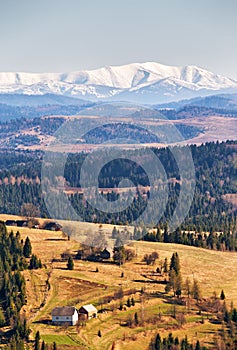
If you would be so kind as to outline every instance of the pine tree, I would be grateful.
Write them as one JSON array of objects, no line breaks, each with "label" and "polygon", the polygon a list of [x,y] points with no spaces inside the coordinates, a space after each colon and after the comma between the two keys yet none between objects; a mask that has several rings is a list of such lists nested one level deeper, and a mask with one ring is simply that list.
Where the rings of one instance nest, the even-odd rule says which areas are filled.
[{"label": "pine tree", "polygon": [[35,337],[35,341],[34,350],[40,350],[40,335],[39,331],[37,331]]},{"label": "pine tree", "polygon": [[115,226],[114,225],[112,232],[112,238],[115,239],[116,238],[118,233],[117,234],[117,230]]},{"label": "pine tree", "polygon": [[46,350],[45,342],[43,341],[41,346],[41,350]]},{"label": "pine tree", "polygon": [[236,323],[237,323],[237,310],[235,307],[232,312],[232,321]]},{"label": "pine tree", "polygon": [[179,338],[177,336],[174,340],[174,344],[177,345],[179,345]]},{"label": "pine tree", "polygon": [[102,337],[101,331],[99,329],[98,333],[98,337]]},{"label": "pine tree", "polygon": [[162,343],[161,338],[159,333],[158,333],[155,340],[155,350],[162,350]]},{"label": "pine tree", "polygon": [[170,236],[169,238],[168,226],[166,222],[164,229],[164,243],[169,243],[169,240]]},{"label": "pine tree", "polygon": [[177,253],[173,253],[170,264],[170,270],[172,270],[173,269],[177,275],[179,274],[180,270],[180,263],[178,253],[176,252]]},{"label": "pine tree", "polygon": [[168,271],[168,263],[167,258],[165,258],[163,267],[164,271],[164,273],[167,273]]},{"label": "pine tree", "polygon": [[127,307],[131,308],[129,307],[131,307],[131,302],[129,297],[127,300]]},{"label": "pine tree", "polygon": [[68,259],[67,266],[68,270],[73,270],[74,268],[74,263],[72,257],[69,257]]},{"label": "pine tree", "polygon": [[30,240],[28,236],[27,235],[23,249],[23,255],[27,258],[29,258],[31,256],[32,252],[32,248]]},{"label": "pine tree", "polygon": [[135,312],[134,317],[134,321],[137,326],[139,323],[138,316],[137,312]]},{"label": "pine tree", "polygon": [[131,305],[134,306],[135,306],[135,301],[133,297],[131,299]]},{"label": "pine tree", "polygon": [[159,226],[157,229],[156,237],[156,241],[158,242],[161,242],[161,231]]},{"label": "pine tree", "polygon": [[57,350],[57,345],[54,341],[53,346],[53,350]]},{"label": "pine tree", "polygon": [[220,295],[220,299],[223,300],[225,300],[225,295],[223,290],[222,290]]},{"label": "pine tree", "polygon": [[182,279],[180,269],[180,264],[179,257],[177,253],[174,253],[172,256],[170,263],[169,280],[166,290],[167,291],[172,288],[174,295],[180,297],[182,292]]},{"label": "pine tree", "polygon": [[195,348],[195,350],[201,350],[201,348],[199,340],[197,340]]}]

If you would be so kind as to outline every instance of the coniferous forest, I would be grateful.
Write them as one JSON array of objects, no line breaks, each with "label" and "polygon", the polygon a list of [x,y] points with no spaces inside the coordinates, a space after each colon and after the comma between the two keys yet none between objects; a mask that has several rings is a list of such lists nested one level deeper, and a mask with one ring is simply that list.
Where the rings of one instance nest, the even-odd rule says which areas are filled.
[{"label": "coniferous forest", "polygon": [[[187,216],[180,229],[188,231],[215,231],[228,233],[236,230],[236,209],[235,202],[228,200],[228,196],[236,193],[237,187],[236,152],[236,142],[217,142],[198,146],[194,145],[190,146],[194,164],[196,181],[195,192],[191,207]],[[131,223],[139,218],[141,214],[145,211],[149,194],[149,178],[142,167],[129,160],[131,154],[139,156],[140,150],[128,151],[128,159],[115,159],[102,168],[98,180],[100,188],[108,202],[116,200],[118,196],[116,189],[121,180],[128,177],[138,188],[131,205],[122,212],[110,214],[92,208],[89,203],[84,200],[83,195],[79,191],[71,192],[68,196],[73,206],[80,216],[82,220],[103,223],[122,224]],[[41,186],[41,168],[43,155],[40,151],[34,152],[26,151],[12,152],[1,152],[0,169],[0,213],[20,214],[22,206],[26,203],[30,203],[39,208],[41,217],[49,217],[42,197]],[[153,149],[164,167],[167,176],[169,193],[168,200],[165,210],[159,222],[150,222],[153,226],[164,225],[172,216],[180,194],[179,169],[169,148]],[[83,154],[69,154],[64,173],[67,188],[80,188],[80,169],[87,155]],[[55,203],[58,209],[58,219],[62,216],[65,208],[60,207],[61,203]],[[149,223],[149,215],[145,220]],[[144,186],[140,191],[139,186]],[[110,188],[109,193],[105,188]],[[132,194],[128,191],[128,196]]]}]

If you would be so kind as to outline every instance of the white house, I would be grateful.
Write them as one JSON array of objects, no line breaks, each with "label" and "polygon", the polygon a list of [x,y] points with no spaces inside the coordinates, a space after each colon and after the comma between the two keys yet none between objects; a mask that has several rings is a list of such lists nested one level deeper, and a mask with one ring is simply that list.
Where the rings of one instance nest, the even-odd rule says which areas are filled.
[{"label": "white house", "polygon": [[53,309],[52,314],[52,322],[53,324],[62,325],[76,325],[78,321],[78,312],[76,308],[75,307],[71,307],[65,306],[63,307],[57,307]]}]

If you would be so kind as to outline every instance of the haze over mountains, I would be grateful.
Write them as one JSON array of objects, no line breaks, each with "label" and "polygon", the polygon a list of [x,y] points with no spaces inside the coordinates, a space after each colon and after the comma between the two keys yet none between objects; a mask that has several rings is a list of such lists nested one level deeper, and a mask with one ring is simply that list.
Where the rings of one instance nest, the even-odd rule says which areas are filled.
[{"label": "haze over mountains", "polygon": [[223,93],[233,93],[237,92],[237,81],[208,71],[204,69],[194,66],[177,67],[175,66],[168,66],[153,62],[142,63],[136,63],[120,66],[111,66],[89,71],[79,71],[68,73],[0,73],[0,94],[39,95],[52,94],[67,97],[72,97],[96,102],[101,101],[125,101],[144,104],[154,104],[165,103],[178,100]]}]

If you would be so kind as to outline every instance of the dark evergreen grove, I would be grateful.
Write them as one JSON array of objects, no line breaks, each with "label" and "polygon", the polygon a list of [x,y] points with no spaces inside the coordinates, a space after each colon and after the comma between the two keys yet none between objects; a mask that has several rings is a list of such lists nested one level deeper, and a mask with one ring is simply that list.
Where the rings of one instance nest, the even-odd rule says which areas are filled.
[{"label": "dark evergreen grove", "polygon": [[[237,190],[236,149],[236,142],[229,141],[220,143],[209,143],[199,146],[194,145],[190,146],[195,167],[196,185],[195,193],[191,207],[187,217],[180,227],[181,231],[208,231],[213,233],[221,231],[226,235],[236,232],[236,207],[226,200],[229,194],[236,194]],[[41,176],[42,152],[19,151],[13,152],[8,151],[0,154],[0,213],[19,214],[21,207],[27,203],[31,203],[40,209],[41,216],[45,217],[49,216],[42,197],[41,188]],[[165,170],[168,180],[168,187],[169,191],[168,200],[165,210],[159,222],[151,222],[151,217],[146,212],[147,202],[151,193],[147,188],[140,190],[137,186],[137,192],[130,205],[124,211],[116,213],[107,213],[97,210],[90,205],[80,193],[70,194],[69,199],[83,221],[118,224],[130,223],[139,218],[142,213],[146,213],[146,221],[152,225],[162,227],[173,215],[179,196],[181,184],[179,182],[180,178],[179,169],[171,151],[167,148],[153,150],[159,158]],[[142,151],[127,151],[127,159],[115,159],[102,168],[98,179],[101,190],[108,188],[116,188],[121,180],[128,178],[136,185],[149,186],[149,178],[142,167],[134,162],[129,160],[131,155],[143,158]],[[65,179],[68,187],[80,187],[80,170],[87,154],[69,154],[64,173]],[[65,208],[61,202],[56,200],[54,204],[57,209],[59,219],[65,216]],[[119,195],[114,191],[108,193],[104,190],[104,196],[109,203],[115,201]],[[233,246],[232,241],[233,235],[224,239],[228,246]],[[211,235],[208,245],[219,244]],[[187,241],[187,237],[181,235],[179,244]],[[167,236],[163,240],[174,241],[173,236]],[[132,193],[128,191],[127,199],[131,198]],[[154,203],[153,211],[157,211],[156,203]],[[202,245],[201,239],[194,244]],[[193,239],[188,237],[189,242]],[[55,182],[57,177],[55,173]]]},{"label": "dark evergreen grove", "polygon": [[187,337],[180,339],[178,337],[174,337],[172,333],[169,333],[168,337],[161,338],[160,334],[158,333],[155,338],[151,343],[150,345],[150,349],[155,350],[206,350],[207,348],[200,345],[200,343],[198,339],[195,344],[192,344],[192,343],[188,341]]},{"label": "dark evergreen grove", "polygon": [[1,315],[1,325],[12,325],[12,330],[9,335],[13,338],[15,342],[20,342],[20,340],[28,340],[29,332],[25,320],[24,320],[23,324],[20,320],[19,314],[22,307],[26,302],[25,280],[21,272],[23,269],[27,268],[28,265],[23,254],[23,246],[18,232],[15,236],[12,232],[8,235],[5,225],[0,221],[0,272],[1,276],[0,293]]},{"label": "dark evergreen grove", "polygon": [[20,311],[27,301],[25,283],[25,279],[22,273],[23,269],[41,267],[41,261],[39,266],[31,266],[31,261],[34,256],[38,265],[40,260],[32,254],[30,264],[25,256],[30,257],[31,253],[31,244],[28,237],[25,242],[21,239],[19,231],[15,234],[12,232],[8,233],[4,223],[0,221],[0,326],[10,326],[9,332],[3,333],[2,332],[0,344],[8,343],[10,347],[9,349],[24,349],[24,342],[27,342],[29,337],[30,332],[25,319],[20,318]]}]

